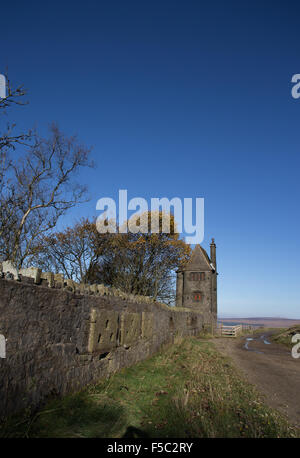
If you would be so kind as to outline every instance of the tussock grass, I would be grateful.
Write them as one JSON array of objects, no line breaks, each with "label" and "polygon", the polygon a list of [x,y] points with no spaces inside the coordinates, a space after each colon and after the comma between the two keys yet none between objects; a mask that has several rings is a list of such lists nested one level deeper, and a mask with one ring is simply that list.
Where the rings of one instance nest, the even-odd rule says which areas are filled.
[{"label": "tussock grass", "polygon": [[279,343],[284,345],[290,349],[296,344],[292,343],[292,339],[293,335],[298,334],[300,334],[300,326],[298,325],[297,325],[290,328],[281,328],[274,333],[271,337],[271,338],[274,342]]},{"label": "tussock grass", "polygon": [[215,348],[211,341],[194,337],[186,338],[178,337],[175,342],[156,355],[136,365],[121,371],[109,378],[79,393],[49,402],[44,408],[34,414],[27,413],[22,417],[14,417],[5,423],[0,430],[2,437],[144,437],[162,438],[219,437],[296,437],[298,432],[292,428],[280,414],[264,405],[263,401],[253,387],[246,382],[232,365],[229,359],[222,356]]}]

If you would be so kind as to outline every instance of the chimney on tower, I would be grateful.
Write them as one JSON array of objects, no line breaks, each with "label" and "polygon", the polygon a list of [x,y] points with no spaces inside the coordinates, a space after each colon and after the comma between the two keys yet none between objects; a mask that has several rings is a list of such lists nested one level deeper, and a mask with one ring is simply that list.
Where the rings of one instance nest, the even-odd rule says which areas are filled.
[{"label": "chimney on tower", "polygon": [[210,246],[210,258],[215,270],[217,270],[216,257],[216,247],[214,238],[213,237]]}]

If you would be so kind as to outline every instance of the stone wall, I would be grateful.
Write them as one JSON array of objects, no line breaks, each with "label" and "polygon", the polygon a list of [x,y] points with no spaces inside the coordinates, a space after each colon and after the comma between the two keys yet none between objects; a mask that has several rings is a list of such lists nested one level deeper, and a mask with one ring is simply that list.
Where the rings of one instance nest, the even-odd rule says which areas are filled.
[{"label": "stone wall", "polygon": [[47,398],[54,395],[63,395],[80,389],[122,368],[126,367],[146,358],[159,350],[163,344],[171,343],[176,335],[194,335],[200,333],[205,327],[213,324],[210,316],[185,309],[178,309],[154,302],[149,299],[110,294],[102,295],[98,293],[98,285],[94,286],[94,294],[89,286],[86,292],[72,285],[66,286],[64,279],[41,273],[37,276],[36,271],[24,272],[23,276],[17,273],[16,280],[14,274],[9,275],[4,271],[0,279],[0,333],[6,337],[6,358],[0,358],[0,416],[3,417],[29,406],[37,407]]}]

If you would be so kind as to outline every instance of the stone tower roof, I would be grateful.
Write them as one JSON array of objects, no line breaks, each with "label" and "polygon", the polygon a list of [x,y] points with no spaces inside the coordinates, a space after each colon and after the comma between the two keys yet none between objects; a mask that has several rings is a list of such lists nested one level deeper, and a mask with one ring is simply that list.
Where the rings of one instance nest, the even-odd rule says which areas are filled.
[{"label": "stone tower roof", "polygon": [[197,244],[194,249],[192,253],[192,255],[190,259],[181,269],[183,271],[204,270],[202,271],[212,270],[211,265],[211,261],[207,253],[201,246],[202,245]]}]

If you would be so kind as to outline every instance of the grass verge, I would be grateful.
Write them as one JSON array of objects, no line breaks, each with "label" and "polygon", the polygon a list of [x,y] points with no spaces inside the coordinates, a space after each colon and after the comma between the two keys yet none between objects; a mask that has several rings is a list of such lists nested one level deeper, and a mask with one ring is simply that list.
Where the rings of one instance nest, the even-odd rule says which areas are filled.
[{"label": "grass verge", "polygon": [[233,366],[230,360],[222,356],[210,341],[194,337],[178,339],[176,343],[165,348],[153,357],[121,371],[109,378],[76,394],[51,401],[42,409],[34,414],[27,412],[11,418],[0,426],[0,437],[107,437],[111,438],[130,437],[173,438],[208,437],[297,437],[298,433],[279,413],[266,406],[252,385],[248,384]]},{"label": "grass verge", "polygon": [[281,328],[277,330],[276,331],[271,337],[271,340],[275,342],[275,343],[279,343],[284,345],[290,349],[296,344],[292,343],[292,339],[293,335],[298,334],[300,334],[300,326],[298,325],[297,325],[290,328]]}]

